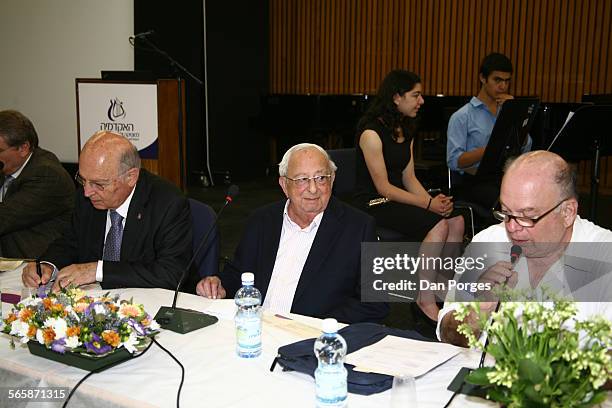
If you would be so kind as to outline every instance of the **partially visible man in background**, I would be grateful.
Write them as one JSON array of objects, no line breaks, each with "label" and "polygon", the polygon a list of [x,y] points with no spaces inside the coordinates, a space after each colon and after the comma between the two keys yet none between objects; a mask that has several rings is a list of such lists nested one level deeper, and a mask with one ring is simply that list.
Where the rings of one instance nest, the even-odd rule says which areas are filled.
[{"label": "partially visible man in background", "polygon": [[0,110],[0,256],[12,258],[37,258],[46,250],[49,244],[59,236],[63,228],[69,224],[74,204],[75,185],[70,176],[54,154],[39,147],[38,135],[31,121],[21,113],[13,110]]}]

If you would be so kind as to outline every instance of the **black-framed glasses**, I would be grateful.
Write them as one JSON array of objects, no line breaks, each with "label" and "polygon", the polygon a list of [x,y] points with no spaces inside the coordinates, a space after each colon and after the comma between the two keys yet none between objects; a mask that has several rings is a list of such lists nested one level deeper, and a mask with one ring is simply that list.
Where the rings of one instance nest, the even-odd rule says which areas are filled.
[{"label": "black-framed glasses", "polygon": [[109,180],[90,181],[85,179],[80,175],[78,171],[76,173],[74,177],[75,181],[84,188],[86,184],[89,184],[91,188],[97,191],[103,191],[121,177],[125,175],[129,170]]},{"label": "black-framed glasses", "polygon": [[331,179],[332,175],[328,174],[329,175],[319,175],[310,177],[306,177],[292,178],[285,175],[285,178],[293,182],[297,187],[302,188],[307,187],[312,179],[317,185],[323,186],[328,185]]},{"label": "black-framed glasses", "polygon": [[568,197],[560,201],[553,207],[547,211],[535,217],[516,216],[502,211],[494,209],[492,212],[494,217],[498,220],[507,223],[513,220],[518,224],[523,227],[533,227],[538,222],[553,211],[558,207],[564,202],[570,198]]}]

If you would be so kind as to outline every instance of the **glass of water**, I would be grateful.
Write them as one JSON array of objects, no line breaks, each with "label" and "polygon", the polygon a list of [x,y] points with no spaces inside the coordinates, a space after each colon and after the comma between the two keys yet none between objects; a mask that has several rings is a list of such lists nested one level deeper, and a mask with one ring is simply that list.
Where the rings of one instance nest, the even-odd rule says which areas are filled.
[{"label": "glass of water", "polygon": [[402,375],[400,376],[395,376],[393,380],[393,384],[391,392],[391,402],[390,406],[393,408],[408,408],[417,407],[416,386],[414,377],[407,375]]}]

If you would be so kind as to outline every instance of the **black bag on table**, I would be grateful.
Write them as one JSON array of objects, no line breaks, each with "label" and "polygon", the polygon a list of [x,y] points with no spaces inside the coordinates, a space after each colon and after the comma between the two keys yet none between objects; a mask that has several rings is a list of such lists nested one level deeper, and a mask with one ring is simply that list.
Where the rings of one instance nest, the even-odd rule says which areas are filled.
[{"label": "black bag on table", "polygon": [[[433,341],[424,337],[415,331],[396,329],[373,323],[355,323],[343,328],[337,332],[347,341],[347,354],[356,351],[379,341],[388,335],[424,341]],[[318,365],[318,361],[314,353],[314,338],[304,340],[283,346],[278,349],[278,354],[271,367],[272,372],[277,362],[283,367],[283,371],[295,371],[307,374],[314,378],[314,373]],[[353,371],[354,366],[344,363],[348,373],[347,379],[348,392],[361,395],[369,395],[386,391],[392,387],[393,377],[388,375]]]}]

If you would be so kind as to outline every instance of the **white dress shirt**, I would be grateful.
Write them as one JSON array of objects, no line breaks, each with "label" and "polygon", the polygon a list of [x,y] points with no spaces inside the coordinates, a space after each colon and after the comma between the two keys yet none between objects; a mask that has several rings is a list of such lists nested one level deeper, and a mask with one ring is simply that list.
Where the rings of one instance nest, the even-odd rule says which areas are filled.
[{"label": "white dress shirt", "polygon": [[303,229],[290,218],[287,210],[290,200],[287,200],[284,210],[282,227],[279,245],[273,270],[263,306],[264,308],[274,313],[286,314],[290,312],[298,283],[324,213],[319,213],[308,226]]},{"label": "white dress shirt", "polygon": [[[581,218],[577,216],[574,222],[570,243],[594,243],[593,248],[596,243],[612,243],[612,231],[600,227],[587,220]],[[596,314],[612,320],[612,302],[600,301],[583,302],[579,301],[575,303],[578,309],[577,318],[583,320]],[[568,283],[562,272],[561,262],[557,262],[542,279],[538,287],[547,287],[556,290],[559,295],[568,295]],[[503,223],[501,223],[487,228],[476,235],[471,242],[478,243],[510,242]],[[515,266],[518,276],[517,288],[530,288],[529,275],[526,260],[523,256]],[[457,302],[446,302],[438,315],[438,321],[436,330],[437,338],[440,339],[440,333],[441,323],[445,315],[457,309]],[[593,295],[592,298],[606,299],[606,296]],[[593,284],[585,288],[592,292]],[[455,298],[452,293],[450,298]]]}]

